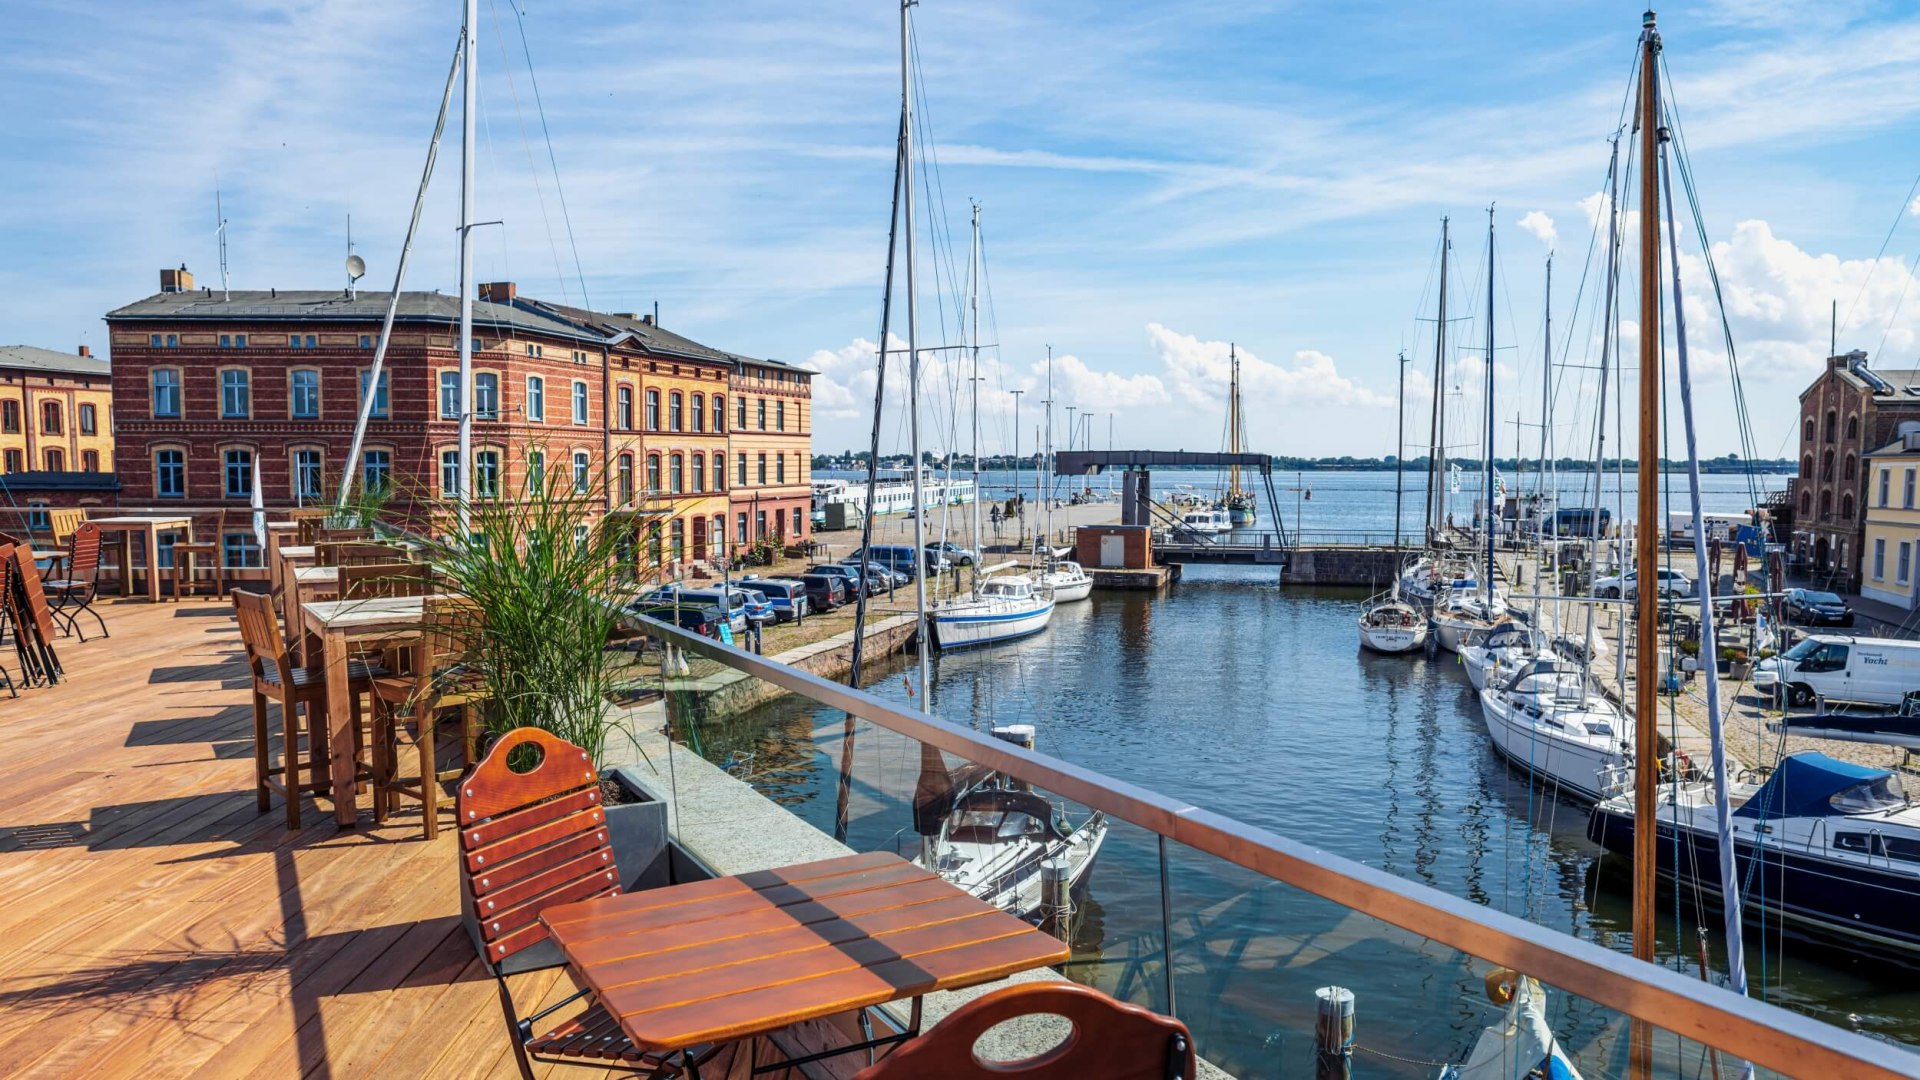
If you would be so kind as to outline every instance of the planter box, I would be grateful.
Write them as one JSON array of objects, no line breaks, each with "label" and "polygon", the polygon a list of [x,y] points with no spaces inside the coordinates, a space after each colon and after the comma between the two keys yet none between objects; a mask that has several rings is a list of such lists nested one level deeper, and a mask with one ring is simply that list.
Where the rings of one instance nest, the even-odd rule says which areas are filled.
[{"label": "planter box", "polygon": [[1751,661],[1733,661],[1728,664],[1728,673],[1730,677],[1739,680],[1747,680],[1751,674]]}]

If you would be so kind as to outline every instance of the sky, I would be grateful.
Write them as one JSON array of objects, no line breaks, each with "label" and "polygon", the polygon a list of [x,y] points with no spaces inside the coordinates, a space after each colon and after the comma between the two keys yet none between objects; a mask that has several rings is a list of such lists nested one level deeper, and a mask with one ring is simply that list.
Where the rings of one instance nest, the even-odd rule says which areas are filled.
[{"label": "sky", "polygon": [[[1393,454],[1405,350],[1405,446],[1418,455],[1430,437],[1440,219],[1450,218],[1447,444],[1468,453],[1483,439],[1488,205],[1493,206],[1496,447],[1537,453],[1542,436],[1545,257],[1554,251],[1552,449],[1578,457],[1593,452],[1602,320],[1598,317],[1609,145],[1627,102],[1641,9],[1624,3],[1312,4],[1241,0],[923,0],[913,12],[921,160],[917,164],[919,344],[924,446],[934,451],[971,447],[969,388],[978,386],[982,450],[1033,449],[1051,396],[1055,444],[1220,450],[1231,352],[1241,360],[1249,449],[1299,455]],[[480,0],[476,213],[477,278],[517,281],[523,293],[618,311],[660,310],[662,325],[713,346],[816,368],[816,450],[864,447],[870,434],[900,96],[898,7],[886,0],[689,4]],[[9,14],[0,109],[0,341],[105,351],[104,312],[155,292],[159,268],[187,263],[202,284],[218,283],[215,196],[224,208],[233,288],[343,286],[349,215],[370,288],[389,288],[458,31],[460,4],[358,0],[181,2],[28,6]],[[1909,5],[1834,0],[1817,5],[1715,0],[1660,11],[1670,96],[1708,247],[1682,202],[1679,259],[1701,453],[1791,456],[1796,400],[1835,340],[1885,368],[1920,368],[1920,295],[1907,295],[1920,245],[1920,12]],[[406,286],[457,292],[458,99]],[[971,201],[981,204],[984,265],[978,383],[963,333]],[[909,445],[898,356],[881,418],[884,453]],[[1630,309],[1617,331],[1631,364],[1639,323]]]}]

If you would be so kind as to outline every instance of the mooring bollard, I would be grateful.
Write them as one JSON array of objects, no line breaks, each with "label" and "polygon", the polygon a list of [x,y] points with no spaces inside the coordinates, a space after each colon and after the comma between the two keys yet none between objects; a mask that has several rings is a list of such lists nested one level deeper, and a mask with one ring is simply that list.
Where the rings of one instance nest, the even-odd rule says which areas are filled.
[{"label": "mooring bollard", "polygon": [[1040,865],[1040,876],[1042,929],[1064,941],[1070,941],[1073,910],[1070,889],[1070,864],[1064,856],[1044,860]]},{"label": "mooring bollard", "polygon": [[1335,986],[1316,990],[1317,1016],[1315,1030],[1315,1080],[1351,1080],[1351,1051],[1354,1028],[1355,997],[1351,990]]}]

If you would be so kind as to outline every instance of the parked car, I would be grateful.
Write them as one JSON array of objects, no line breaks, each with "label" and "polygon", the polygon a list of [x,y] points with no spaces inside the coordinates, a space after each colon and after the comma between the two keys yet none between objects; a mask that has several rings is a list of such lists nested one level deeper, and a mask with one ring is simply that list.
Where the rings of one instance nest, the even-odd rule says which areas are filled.
[{"label": "parked car", "polygon": [[847,602],[856,599],[866,590],[860,571],[853,566],[841,564],[818,564],[808,568],[803,578],[810,575],[818,575],[832,577],[842,582],[847,591]]},{"label": "parked car", "polygon": [[940,541],[925,545],[929,553],[943,557],[950,564],[956,566],[974,566],[978,560],[977,554],[972,550],[949,541]]},{"label": "parked car", "polygon": [[869,595],[889,594],[898,589],[903,589],[911,585],[912,579],[908,575],[876,565],[867,565],[863,567],[855,562],[847,565],[857,574],[865,572],[865,587]]},{"label": "parked car", "polygon": [[849,587],[857,587],[855,579],[825,574],[802,574],[799,580],[804,584],[807,599],[812,610],[824,612],[843,606],[855,598]]},{"label": "parked car", "polygon": [[744,588],[762,595],[771,606],[776,623],[802,621],[810,612],[809,596],[805,584],[798,580],[782,578],[762,578],[750,576],[740,582]]},{"label": "parked car", "polygon": [[[1637,599],[1637,579],[1635,570],[1625,574],[1598,578],[1594,583],[1595,594],[1603,598],[1618,599],[1623,596],[1628,599]],[[1681,572],[1660,567],[1657,571],[1658,591],[1661,598],[1673,598],[1694,596],[1694,583]]]},{"label": "parked car", "polygon": [[[922,572],[943,573],[951,568],[951,563],[943,556],[932,550],[918,551],[910,545],[872,545],[865,550],[866,562],[912,577]],[[861,561],[862,551],[856,551],[843,561],[851,564]]]},{"label": "parked car", "polygon": [[1783,602],[1783,612],[1787,620],[1805,625],[1850,627],[1854,625],[1854,611],[1838,594],[1801,588],[1788,589]]},{"label": "parked car", "polygon": [[653,605],[637,602],[626,607],[629,614],[681,627],[704,636],[719,638],[719,628],[725,617],[718,608],[695,605]]},{"label": "parked car", "polygon": [[731,626],[735,633],[744,633],[750,620],[757,619],[764,621],[772,619],[772,608],[763,598],[750,598],[746,590],[736,587],[729,589],[719,586],[697,589],[679,585],[665,585],[639,597],[641,603],[653,605],[674,604],[677,595],[680,603],[714,607],[728,613]]}]

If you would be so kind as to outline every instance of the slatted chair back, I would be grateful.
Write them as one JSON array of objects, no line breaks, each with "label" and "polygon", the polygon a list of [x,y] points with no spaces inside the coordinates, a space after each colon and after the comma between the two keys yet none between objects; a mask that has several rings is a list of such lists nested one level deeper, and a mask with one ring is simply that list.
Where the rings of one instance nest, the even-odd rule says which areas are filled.
[{"label": "slatted chair back", "polygon": [[290,688],[295,685],[291,661],[285,641],[281,634],[272,599],[268,594],[237,590],[231,594],[251,675],[256,678],[262,677],[268,664],[275,668],[281,686]]},{"label": "slatted chair back", "polygon": [[332,528],[325,526],[324,522],[315,530],[314,543],[336,543],[374,540],[375,535],[371,528]]},{"label": "slatted chair back", "polygon": [[62,545],[66,543],[85,518],[85,510],[78,508],[51,509],[48,513],[51,534],[56,545]]},{"label": "slatted chair back", "polygon": [[341,600],[355,600],[390,597],[425,596],[432,592],[431,570],[426,565],[400,562],[345,564],[339,566],[338,595]]},{"label": "slatted chair back", "polygon": [[31,620],[42,641],[50,643],[55,635],[56,631],[44,590],[41,576],[31,550],[25,547],[15,547],[13,557],[17,570],[20,595],[24,602],[23,616]]},{"label": "slatted chair back", "polygon": [[[547,941],[548,933],[538,916],[550,906],[621,893],[621,877],[610,842],[597,771],[585,750],[543,730],[527,727],[504,734],[458,787],[455,812],[460,829],[460,872],[463,906],[485,959],[496,968],[524,950]],[[537,755],[539,761],[523,773],[512,768]]]},{"label": "slatted chair back", "polygon": [[67,580],[92,585],[99,567],[101,544],[99,527],[93,523],[83,521],[74,530],[68,540]]},{"label": "slatted chair back", "polygon": [[326,519],[332,511],[325,508],[301,508],[288,511],[288,520],[295,522],[297,545],[308,546],[316,542],[318,530],[323,527]]},{"label": "slatted chair back", "polygon": [[343,566],[389,564],[406,561],[407,553],[404,549],[394,545],[357,540],[351,541],[337,541],[321,540],[314,545],[316,566]]},{"label": "slatted chair back", "polygon": [[[1192,1080],[1197,1066],[1190,1033],[1182,1022],[1115,999],[1090,987],[1065,981],[1016,984],[977,998],[941,1019],[932,1029],[856,1075],[855,1080],[1074,1080],[1091,1076],[1112,1080]],[[1063,1043],[1026,1060],[983,1063],[974,1050],[981,1036],[995,1025],[1012,1018],[1047,1014],[1064,1017],[1073,1028]]]}]

